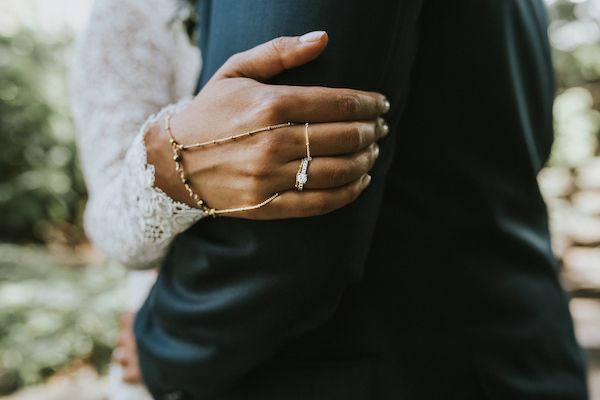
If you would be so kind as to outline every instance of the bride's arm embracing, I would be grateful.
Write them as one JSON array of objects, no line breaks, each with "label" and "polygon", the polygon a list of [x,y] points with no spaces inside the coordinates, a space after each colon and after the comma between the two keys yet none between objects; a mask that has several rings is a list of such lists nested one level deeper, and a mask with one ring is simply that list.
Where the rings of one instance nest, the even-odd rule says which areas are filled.
[{"label": "bride's arm embracing", "polygon": [[187,205],[173,200],[165,193],[154,186],[154,167],[148,164],[144,139],[147,128],[167,113],[185,108],[191,99],[200,65],[200,56],[197,48],[190,44],[180,24],[172,23],[177,7],[176,0],[97,0],[93,7],[88,27],[77,44],[71,72],[71,88],[72,108],[78,134],[78,148],[89,195],[84,217],[85,230],[92,242],[110,258],[136,269],[155,267],[176,235],[189,227],[203,216],[202,212]]}]

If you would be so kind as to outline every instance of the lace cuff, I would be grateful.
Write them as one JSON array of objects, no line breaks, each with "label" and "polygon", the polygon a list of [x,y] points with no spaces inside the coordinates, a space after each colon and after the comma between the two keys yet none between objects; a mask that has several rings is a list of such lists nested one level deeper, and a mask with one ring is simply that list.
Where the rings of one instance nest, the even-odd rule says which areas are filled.
[{"label": "lace cuff", "polygon": [[[158,113],[148,118],[132,142],[124,161],[120,176],[110,184],[113,190],[106,188],[102,196],[96,197],[92,196],[88,205],[85,224],[89,235],[97,246],[103,250],[109,257],[116,259],[131,269],[142,269],[154,267],[166,253],[170,244],[176,235],[187,229],[205,215],[201,210],[193,208],[183,203],[175,201],[160,189],[154,186],[155,176],[154,166],[147,163],[147,154],[144,139],[149,127],[163,118],[168,113],[177,112],[187,107],[191,100],[187,99],[164,108]],[[109,233],[118,233],[119,237]]]},{"label": "lace cuff", "polygon": [[149,127],[162,119],[169,113],[174,113],[186,109],[192,99],[186,99],[176,104],[165,107],[158,113],[150,117],[143,125],[140,132],[133,141],[131,150],[129,151],[125,161],[126,169],[132,172],[130,181],[135,190],[135,203],[134,207],[140,211],[144,227],[143,231],[144,241],[156,245],[166,242],[170,243],[175,236],[188,228],[204,216],[202,211],[180,202],[175,201],[160,189],[155,186],[155,169],[153,165],[147,163],[147,154],[144,139]]}]

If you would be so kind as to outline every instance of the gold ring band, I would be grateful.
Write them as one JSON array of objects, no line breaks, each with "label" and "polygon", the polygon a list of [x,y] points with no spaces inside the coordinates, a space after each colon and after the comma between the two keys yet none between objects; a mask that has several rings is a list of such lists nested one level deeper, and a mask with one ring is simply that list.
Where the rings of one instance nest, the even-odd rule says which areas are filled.
[{"label": "gold ring band", "polygon": [[309,164],[312,159],[310,151],[309,130],[309,123],[305,123],[305,134],[306,156],[301,161],[296,177],[295,187],[298,191],[302,191],[304,188],[304,186],[308,180],[308,172],[307,174]]}]

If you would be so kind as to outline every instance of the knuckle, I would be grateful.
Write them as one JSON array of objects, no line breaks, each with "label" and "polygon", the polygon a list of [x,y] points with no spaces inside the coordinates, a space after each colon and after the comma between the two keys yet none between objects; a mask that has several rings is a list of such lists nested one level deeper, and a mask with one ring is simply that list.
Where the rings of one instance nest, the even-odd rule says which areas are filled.
[{"label": "knuckle", "polygon": [[[297,149],[302,149],[304,154],[304,150],[306,147],[306,141],[304,133],[300,134],[293,134],[285,136],[285,145],[290,148]],[[311,142],[311,147],[313,144],[313,142]]]},{"label": "knuckle", "polygon": [[269,177],[269,171],[267,158],[264,154],[260,156],[257,161],[253,163],[248,167],[247,172],[248,177],[250,177],[252,181],[250,186],[252,190],[255,187],[260,186],[261,182]]},{"label": "knuckle", "polygon": [[279,121],[283,113],[285,105],[285,98],[271,90],[268,90],[260,95],[257,100],[256,111],[261,115],[261,119],[272,121]]},{"label": "knuckle", "polygon": [[329,172],[329,179],[332,186],[336,186],[342,183],[347,181],[349,173],[348,169],[347,169],[340,165],[332,165]]},{"label": "knuckle", "polygon": [[281,70],[286,69],[285,61],[286,57],[285,58],[286,49],[288,45],[288,38],[284,36],[281,36],[271,40],[270,44],[273,50],[277,56],[275,60],[280,64],[279,67]]},{"label": "knuckle", "polygon": [[337,100],[338,110],[344,115],[352,115],[357,114],[360,109],[361,102],[359,96],[355,94],[345,94],[339,96]]},{"label": "knuckle", "polygon": [[224,66],[231,67],[235,66],[241,63],[242,55],[242,53],[235,53],[228,58],[224,64]]},{"label": "knuckle", "polygon": [[284,36],[279,36],[281,37],[277,37],[272,40],[271,41],[271,45],[276,53],[281,54],[279,55],[283,54],[286,48],[287,42],[287,38]]},{"label": "knuckle", "polygon": [[361,149],[364,145],[364,136],[361,129],[359,124],[350,124],[346,129],[344,135],[345,139],[349,142],[352,150],[357,151]]},{"label": "knuckle", "polygon": [[273,160],[280,154],[283,148],[283,142],[274,135],[264,135],[261,141],[261,160],[263,165],[268,165],[272,164]]}]

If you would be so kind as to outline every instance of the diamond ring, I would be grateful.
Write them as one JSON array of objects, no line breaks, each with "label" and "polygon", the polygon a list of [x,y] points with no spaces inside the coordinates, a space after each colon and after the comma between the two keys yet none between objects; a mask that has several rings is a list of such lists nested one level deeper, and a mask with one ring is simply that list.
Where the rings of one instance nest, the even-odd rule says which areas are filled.
[{"label": "diamond ring", "polygon": [[307,171],[309,163],[312,159],[308,157],[304,157],[306,158],[303,158],[300,164],[298,171],[296,175],[296,179],[295,188],[300,191],[302,191],[308,179]]}]

